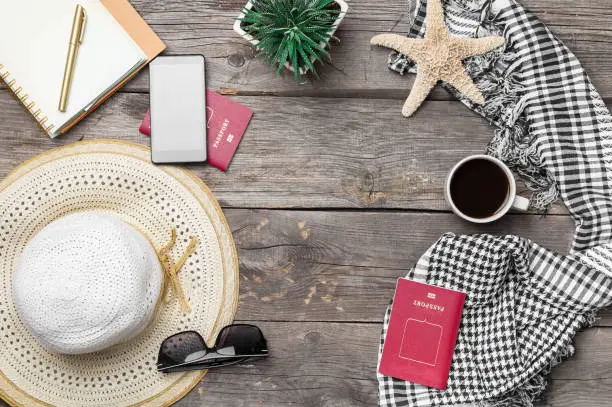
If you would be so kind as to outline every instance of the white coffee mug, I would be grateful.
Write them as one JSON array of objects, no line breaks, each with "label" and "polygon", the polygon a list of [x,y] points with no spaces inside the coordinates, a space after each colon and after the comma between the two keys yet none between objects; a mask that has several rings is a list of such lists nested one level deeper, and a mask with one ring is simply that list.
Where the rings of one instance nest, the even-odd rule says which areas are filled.
[{"label": "white coffee mug", "polygon": [[[457,163],[451,170],[446,180],[444,190],[446,199],[455,214],[468,221],[481,224],[488,223],[498,220],[507,213],[511,208],[520,211],[527,211],[529,206],[529,199],[516,195],[516,181],[510,169],[500,160],[491,156],[481,154],[466,157]],[[453,201],[451,193],[451,181],[456,172],[461,166],[467,162],[476,159],[482,159],[487,160],[497,165],[505,174],[507,178],[509,189],[505,203],[492,215],[484,218],[478,218],[472,217],[464,213],[457,207]]]}]

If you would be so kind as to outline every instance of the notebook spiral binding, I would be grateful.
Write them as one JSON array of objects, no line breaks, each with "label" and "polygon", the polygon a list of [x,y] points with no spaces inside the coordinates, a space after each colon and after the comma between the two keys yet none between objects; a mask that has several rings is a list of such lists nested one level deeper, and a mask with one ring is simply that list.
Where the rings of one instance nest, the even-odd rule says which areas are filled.
[{"label": "notebook spiral binding", "polygon": [[19,87],[15,78],[10,79],[10,72],[6,71],[2,72],[4,65],[0,63],[0,79],[4,82],[19,101],[24,105],[47,134],[51,134],[51,130],[54,128],[54,124],[47,124],[48,117],[43,114],[40,109],[37,109],[34,101],[28,99],[29,96],[20,85]]}]

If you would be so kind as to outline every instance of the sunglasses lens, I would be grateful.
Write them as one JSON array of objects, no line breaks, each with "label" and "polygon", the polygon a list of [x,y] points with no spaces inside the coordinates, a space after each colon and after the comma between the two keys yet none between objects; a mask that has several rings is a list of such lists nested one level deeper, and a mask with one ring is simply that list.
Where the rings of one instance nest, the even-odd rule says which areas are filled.
[{"label": "sunglasses lens", "polygon": [[250,358],[249,357],[239,358],[231,357],[233,358],[216,358],[213,360],[201,363],[190,365],[186,365],[176,368],[171,368],[163,371],[169,373],[176,372],[180,372],[198,370],[215,368],[219,367],[230,366],[242,363]]},{"label": "sunglasses lens", "polygon": [[267,344],[262,332],[259,328],[251,325],[231,325],[222,329],[218,336],[216,343],[216,350],[221,355],[258,355],[267,354]]},{"label": "sunglasses lens", "polygon": [[161,346],[158,358],[158,369],[174,366],[194,360],[204,356],[207,352],[207,347],[202,337],[197,332],[187,331],[172,336],[163,341]]}]

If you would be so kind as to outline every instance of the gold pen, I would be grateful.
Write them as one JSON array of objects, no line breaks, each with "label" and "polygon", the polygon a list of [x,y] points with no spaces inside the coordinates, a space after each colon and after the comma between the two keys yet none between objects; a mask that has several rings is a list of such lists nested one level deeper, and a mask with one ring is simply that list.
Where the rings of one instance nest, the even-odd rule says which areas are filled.
[{"label": "gold pen", "polygon": [[82,42],[85,29],[86,19],[85,9],[79,4],[76,8],[74,16],[65,68],[62,85],[59,106],[58,108],[60,112],[65,112],[68,101],[74,70],[76,60],[79,47]]}]

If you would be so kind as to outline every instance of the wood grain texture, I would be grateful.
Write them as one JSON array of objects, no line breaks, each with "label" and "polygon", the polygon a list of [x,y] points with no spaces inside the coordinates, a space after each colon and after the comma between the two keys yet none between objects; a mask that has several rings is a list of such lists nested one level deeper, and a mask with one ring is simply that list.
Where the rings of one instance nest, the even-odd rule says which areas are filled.
[{"label": "wood grain texture", "polygon": [[[227,174],[210,167],[191,168],[208,184],[222,204],[234,235],[240,258],[240,301],[237,318],[261,326],[269,340],[272,356],[268,361],[214,371],[177,406],[187,407],[223,405],[228,407],[279,406],[334,407],[373,406],[377,404],[376,360],[382,316],[393,293],[395,282],[443,232],[512,234],[528,237],[553,250],[566,253],[574,227],[562,204],[554,206],[549,217],[514,214],[489,227],[466,224],[450,213],[441,192],[446,172],[465,155],[483,152],[494,128],[437,88],[420,111],[409,121],[399,113],[413,81],[413,75],[400,76],[386,69],[387,50],[368,45],[374,34],[390,31],[404,33],[408,30],[407,0],[350,0],[350,11],[337,33],[339,41],[333,44],[331,63],[321,68],[322,80],[296,84],[288,72],[276,77],[273,69],[256,60],[248,44],[232,31],[233,19],[247,0],[131,0],[136,8],[168,45],[168,54],[201,53],[206,56],[208,87],[240,95],[234,99],[253,108],[256,115]],[[146,70],[65,137],[49,141],[5,89],[0,89],[0,178],[25,159],[52,148],[81,139],[112,138],[148,144],[148,138],[137,133],[138,126],[148,107],[148,77]],[[602,95],[612,101],[612,59],[608,53],[612,42],[612,0],[526,0],[522,1],[576,53]],[[606,310],[593,328],[576,336],[576,356],[553,370],[548,391],[538,405],[554,407],[608,407],[612,396],[612,310]]]},{"label": "wood grain texture", "polygon": [[[239,319],[258,320],[349,321],[378,322],[393,294],[397,278],[405,275],[423,252],[445,232],[466,233],[517,234],[534,240],[551,249],[562,253],[566,251],[572,236],[572,222],[565,216],[540,217],[512,215],[493,225],[477,226],[462,221],[450,214],[298,211],[243,210],[231,209],[226,211],[239,252],[241,268]],[[608,311],[602,313],[597,326],[612,326],[612,314]]]},{"label": "wood grain texture", "polygon": [[[390,31],[406,34],[409,25],[407,0],[387,0],[383,1],[351,0],[348,14],[337,33],[338,43],[333,44],[331,55],[332,63],[321,68],[322,80],[314,81],[310,78],[298,85],[286,71],[278,78],[274,70],[257,60],[247,42],[232,31],[232,23],[247,0],[198,0],[178,1],[134,0],[133,4],[168,46],[168,53],[201,53],[207,57],[208,85],[214,89],[228,88],[243,94],[303,95],[336,97],[341,96],[386,97],[402,99],[407,96],[413,81],[413,74],[402,77],[386,69],[387,50],[369,45],[369,40],[374,34]],[[612,28],[609,23],[612,13],[612,0],[585,1],[567,0],[527,0],[521,2],[544,22],[576,53],[604,97],[612,97],[612,78],[607,74],[612,68],[612,62],[608,50],[612,44]],[[128,85],[127,90],[143,92],[148,89],[146,72]],[[430,97],[437,99],[448,99],[449,95],[438,88]]]},{"label": "wood grain texture", "polygon": [[[254,117],[227,174],[207,166],[191,167],[213,190],[224,207],[287,208],[366,208],[428,210],[450,210],[443,197],[443,185],[448,172],[456,162],[467,155],[484,152],[494,130],[484,120],[459,103],[436,101],[428,103],[409,120],[400,115],[401,102],[389,99],[266,97],[235,97],[237,101],[255,109]],[[0,110],[3,116],[0,122],[0,135],[5,142],[0,154],[0,173],[1,177],[22,161],[53,146],[84,138],[115,138],[148,144],[149,138],[139,134],[137,129],[148,108],[148,96],[143,94],[117,94],[67,135],[54,141],[46,139],[33,121],[5,90],[0,90]],[[549,213],[558,214],[568,213],[562,204],[556,204]]]},{"label": "wood grain texture", "polygon": [[[546,217],[512,215],[493,225],[477,226],[464,222],[452,214],[304,211],[227,209],[226,213],[237,245],[241,267],[239,319],[257,321],[334,321],[379,322],[392,296],[397,279],[407,274],[423,252],[445,232],[464,233],[517,234],[531,239],[555,251],[566,252],[573,233],[572,221],[566,216],[552,216]],[[601,326],[612,326],[612,319],[610,313],[603,313],[597,324]]]},{"label": "wood grain texture", "polygon": [[[178,407],[224,406],[229,407],[280,406],[327,407],[371,407],[377,404],[376,364],[381,324],[350,323],[258,322],[266,336],[271,354],[268,360],[233,367],[229,367],[209,372],[196,389],[175,405]],[[612,328],[594,328],[578,334],[575,341],[576,351],[575,356],[553,370],[550,380],[550,387],[538,405],[561,407],[609,407],[609,389],[612,384],[612,351],[608,346],[612,338]]]},{"label": "wood grain texture", "polygon": [[[334,323],[284,323],[259,323],[268,339],[271,356],[267,361],[210,372],[196,390],[176,405],[182,407],[224,405],[230,407],[272,406],[340,407],[373,406],[377,404],[377,383],[375,375],[379,337],[381,328],[380,324]],[[550,389],[538,405],[546,406],[609,406],[609,394],[602,390],[612,384],[612,351],[605,348],[612,338],[612,329],[598,328],[580,333],[576,338],[576,356],[552,371]]]},{"label": "wood grain texture", "polygon": [[[353,96],[368,97],[382,97],[402,99],[407,96],[414,79],[413,74],[402,77],[386,69],[387,50],[369,45],[369,39],[376,34],[389,31],[407,33],[409,25],[407,0],[387,0],[383,1],[351,0],[348,14],[336,34],[338,41],[333,44],[330,63],[320,68],[322,79],[317,82],[308,77],[302,84],[295,83],[290,73],[285,72],[278,78],[274,69],[256,59],[250,46],[231,29],[234,21],[246,0],[135,0],[131,2],[167,45],[167,54],[202,53],[207,59],[207,74],[208,86],[213,89],[226,89],[246,95],[316,96],[337,97]],[[534,12],[579,58],[604,98],[612,97],[612,79],[608,74],[612,68],[612,62],[608,50],[612,44],[612,28],[609,23],[612,13],[612,0],[526,0],[521,3]],[[148,91],[148,76],[146,69],[121,91],[144,92]],[[450,95],[438,88],[429,96],[434,99],[449,99]]]}]

